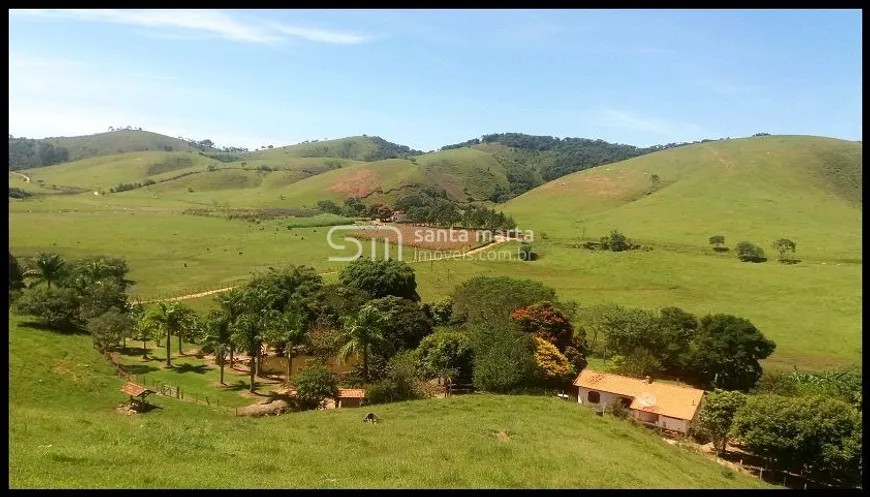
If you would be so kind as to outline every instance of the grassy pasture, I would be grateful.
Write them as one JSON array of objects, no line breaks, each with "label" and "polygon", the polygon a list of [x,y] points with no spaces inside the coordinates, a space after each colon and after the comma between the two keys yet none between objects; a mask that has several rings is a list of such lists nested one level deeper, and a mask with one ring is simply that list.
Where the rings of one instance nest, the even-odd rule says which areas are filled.
[{"label": "grassy pasture", "polygon": [[[198,405],[155,395],[148,399],[160,408],[142,415],[124,416],[115,410],[127,397],[118,390],[124,381],[112,375],[111,365],[93,350],[88,336],[58,334],[25,326],[26,318],[10,317],[10,383],[9,484],[11,488],[386,488],[760,488],[768,486],[757,479],[733,473],[703,456],[664,443],[654,432],[610,417],[598,417],[576,404],[543,397],[478,395],[380,405],[376,412],[385,421],[377,426],[359,422],[364,413],[358,409],[314,411],[262,419],[239,418]],[[198,372],[166,373],[194,377]],[[450,427],[448,435],[433,426]]]}]

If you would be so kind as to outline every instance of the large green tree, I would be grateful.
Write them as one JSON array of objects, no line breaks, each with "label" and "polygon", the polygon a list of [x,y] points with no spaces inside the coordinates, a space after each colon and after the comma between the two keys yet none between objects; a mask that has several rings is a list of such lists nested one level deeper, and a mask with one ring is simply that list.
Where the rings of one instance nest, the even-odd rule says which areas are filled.
[{"label": "large green tree", "polygon": [[428,379],[434,378],[449,377],[454,381],[463,378],[470,378],[472,371],[473,352],[470,338],[468,333],[457,330],[443,329],[425,337],[415,351],[416,359],[421,376]]},{"label": "large green tree", "polygon": [[374,261],[367,259],[361,258],[350,263],[340,272],[339,279],[341,284],[354,287],[364,291],[374,298],[393,296],[418,301],[421,299],[416,291],[417,285],[414,270],[405,262],[394,260]]},{"label": "large green tree", "polygon": [[508,323],[511,315],[516,309],[534,304],[541,301],[557,301],[555,290],[534,280],[505,277],[478,276],[465,281],[456,288],[453,295],[453,315],[458,319],[473,324],[491,323],[497,321]]},{"label": "large green tree", "polygon": [[769,339],[748,320],[730,315],[718,314],[703,317],[689,347],[686,360],[691,369],[690,373],[695,384],[706,389],[718,387],[723,389],[749,391],[761,377],[762,371],[760,361],[770,356],[776,348],[775,343]]},{"label": "large green tree", "polygon": [[734,417],[738,410],[744,406],[747,400],[745,394],[735,391],[725,391],[717,389],[706,395],[703,407],[699,414],[697,428],[711,438],[717,455],[724,452],[731,433]]}]

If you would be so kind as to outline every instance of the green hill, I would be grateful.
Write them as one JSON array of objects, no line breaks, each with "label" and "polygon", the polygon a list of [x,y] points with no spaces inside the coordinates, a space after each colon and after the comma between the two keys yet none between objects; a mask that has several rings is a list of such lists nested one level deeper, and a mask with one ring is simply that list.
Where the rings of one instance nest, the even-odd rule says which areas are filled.
[{"label": "green hill", "polygon": [[132,152],[160,151],[192,152],[198,150],[186,141],[146,131],[136,130],[121,130],[84,136],[39,139],[15,138],[10,135],[9,144],[9,170],[18,170],[80,160],[88,158]]},{"label": "green hill", "polygon": [[[60,334],[28,327],[22,318],[10,317],[9,364],[9,484],[10,488],[430,488],[539,488],[770,488],[759,480],[731,471],[696,453],[668,445],[654,432],[611,417],[599,417],[575,403],[540,397],[477,395],[380,405],[376,412],[385,421],[375,426],[359,422],[365,411],[351,408],[327,411],[314,411],[260,419],[240,418],[199,405],[153,394],[148,400],[160,408],[145,414],[125,416],[115,410],[127,397],[118,390],[124,382],[113,375],[110,364],[93,350],[89,336]],[[195,375],[201,373],[196,369],[168,374]],[[435,430],[434,426],[449,427],[449,431]]]},{"label": "green hill", "polygon": [[250,159],[274,159],[278,157],[323,157],[347,159],[370,162],[384,159],[408,157],[422,154],[421,151],[411,149],[407,146],[395,144],[378,137],[359,136],[330,140],[304,142],[299,144],[261,150],[251,153]]},{"label": "green hill", "polygon": [[[724,235],[730,246],[741,240],[753,241],[767,249],[774,239],[786,237],[797,241],[800,258],[861,260],[861,212],[862,146],[858,143],[826,138],[787,136],[770,136],[713,142],[660,152],[559,178],[508,202],[504,207],[523,226],[545,232],[554,239],[577,240],[585,229],[588,236],[602,236],[616,228],[633,238],[652,243],[672,243],[706,247],[711,235]],[[652,175],[660,177],[658,186],[653,185]]]}]

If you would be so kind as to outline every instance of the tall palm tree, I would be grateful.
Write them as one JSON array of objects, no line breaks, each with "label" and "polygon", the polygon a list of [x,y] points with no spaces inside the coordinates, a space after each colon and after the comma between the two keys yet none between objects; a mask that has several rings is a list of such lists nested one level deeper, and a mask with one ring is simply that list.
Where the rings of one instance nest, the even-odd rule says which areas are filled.
[{"label": "tall palm tree", "polygon": [[277,312],[271,308],[273,297],[267,290],[249,289],[243,293],[241,299],[243,312],[237,318],[231,329],[234,343],[247,351],[251,358],[250,369],[250,392],[255,392],[255,376],[259,374],[260,360],[262,345],[267,338],[270,331],[276,327],[279,316]]},{"label": "tall palm tree", "polygon": [[[244,312],[244,292],[238,289],[234,289],[223,294],[219,294],[216,298],[218,305],[218,310],[223,318],[227,327],[230,328],[234,325],[239,316]],[[229,367],[233,369],[235,345],[231,340],[228,348],[229,358]]]},{"label": "tall palm tree", "polygon": [[365,305],[358,313],[356,317],[345,321],[343,329],[343,338],[344,344],[340,350],[340,356],[345,359],[353,355],[360,355],[363,369],[363,378],[365,382],[369,382],[368,360],[371,346],[384,341],[382,330],[386,318],[384,314],[370,305]]},{"label": "tall palm tree", "polygon": [[53,253],[39,253],[33,261],[34,268],[25,272],[25,276],[37,278],[37,282],[44,281],[47,283],[47,287],[50,288],[52,282],[56,282],[60,280],[65,269],[66,262],[59,254]]},{"label": "tall palm tree", "polygon": [[220,383],[224,386],[224,369],[227,353],[231,345],[231,332],[228,321],[224,315],[218,311],[214,311],[205,318],[203,325],[201,338],[203,345],[212,348],[216,361],[220,368]]},{"label": "tall palm tree", "polygon": [[138,302],[131,307],[131,314],[134,320],[133,331],[133,339],[142,341],[142,358],[147,360],[147,341],[154,335],[154,326],[148,315],[145,311],[144,306]]},{"label": "tall palm tree", "polygon": [[171,335],[179,333],[187,317],[187,308],[175,302],[169,303],[163,302],[159,302],[157,307],[150,317],[150,321],[158,328],[165,333],[166,341],[166,363],[167,367],[171,367]]},{"label": "tall palm tree", "polygon": [[293,360],[297,355],[300,347],[305,343],[308,334],[308,330],[301,313],[291,310],[286,312],[280,317],[278,325],[279,332],[279,341],[285,344],[285,352],[287,359],[287,381],[290,382]]}]

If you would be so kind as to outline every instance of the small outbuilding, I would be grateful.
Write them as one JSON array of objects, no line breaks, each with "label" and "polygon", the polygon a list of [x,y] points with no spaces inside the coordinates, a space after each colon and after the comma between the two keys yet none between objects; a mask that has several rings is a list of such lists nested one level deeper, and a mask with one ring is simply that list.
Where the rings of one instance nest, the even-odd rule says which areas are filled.
[{"label": "small outbuilding", "polygon": [[336,408],[347,407],[360,407],[364,398],[366,393],[366,389],[339,389],[339,393],[335,400],[335,404]]},{"label": "small outbuilding", "polygon": [[137,412],[141,412],[146,404],[145,398],[149,395],[156,392],[141,386],[134,383],[127,382],[120,390],[130,396],[130,409]]}]

